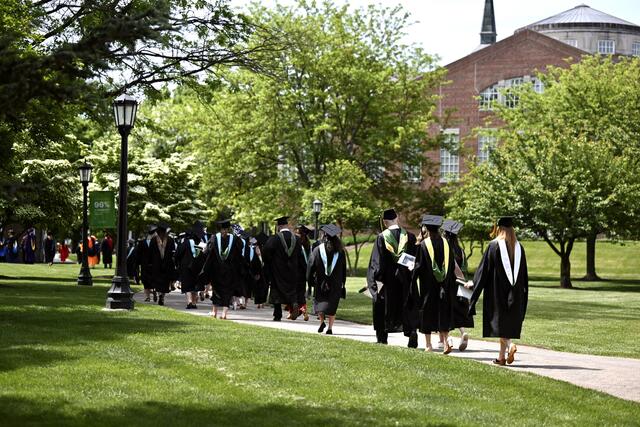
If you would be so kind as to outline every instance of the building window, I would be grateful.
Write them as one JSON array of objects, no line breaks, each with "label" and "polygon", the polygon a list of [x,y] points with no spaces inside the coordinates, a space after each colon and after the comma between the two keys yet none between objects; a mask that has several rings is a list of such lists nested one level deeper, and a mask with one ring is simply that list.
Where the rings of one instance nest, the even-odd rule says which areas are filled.
[{"label": "building window", "polygon": [[564,41],[567,44],[575,48],[578,48],[578,41],[574,39],[568,39]]},{"label": "building window", "polygon": [[640,41],[636,41],[638,42],[633,42],[632,47],[632,55],[635,56],[640,56]]},{"label": "building window", "polygon": [[534,77],[531,81],[533,86],[533,90],[537,93],[540,94],[544,92],[544,83],[539,79]]},{"label": "building window", "polygon": [[478,150],[477,159],[479,164],[485,163],[489,160],[490,154],[495,148],[497,140],[496,136],[488,132],[484,133],[480,133],[478,137]]},{"label": "building window", "polygon": [[459,178],[459,156],[456,154],[459,146],[459,129],[448,129],[444,131],[445,140],[444,143],[445,146],[440,148],[440,182],[443,183],[457,181]]},{"label": "building window", "polygon": [[499,94],[497,84],[487,88],[480,93],[480,98],[479,102],[481,111],[492,111],[497,102],[499,98]]},{"label": "building window", "polygon": [[610,54],[614,54],[615,52],[615,42],[612,40],[598,40],[598,53],[607,55]]},{"label": "building window", "polygon": [[417,164],[411,163],[403,163],[403,177],[405,182],[414,183],[420,183],[422,180],[422,162],[418,162]]},{"label": "building window", "polygon": [[506,107],[511,108],[515,108],[519,101],[519,97],[514,92],[515,89],[523,83],[524,79],[522,78],[515,78],[508,80],[506,84],[506,88],[504,95],[504,102]]}]

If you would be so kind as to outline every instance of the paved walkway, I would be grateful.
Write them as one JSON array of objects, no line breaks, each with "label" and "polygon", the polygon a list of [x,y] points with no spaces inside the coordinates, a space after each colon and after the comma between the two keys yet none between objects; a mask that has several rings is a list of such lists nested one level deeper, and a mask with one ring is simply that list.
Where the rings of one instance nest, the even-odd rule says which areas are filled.
[{"label": "paved walkway", "polygon": [[[620,398],[640,402],[640,360],[560,352],[521,345],[519,345],[515,363],[502,368],[541,375],[610,394]],[[313,315],[308,322],[304,322],[301,317],[294,321],[272,322],[272,308],[257,309],[251,303],[247,310],[229,311],[228,318],[235,322],[292,331],[317,334],[318,322]],[[461,352],[457,350],[459,339],[454,337],[454,350],[449,356],[471,359],[483,363],[491,364],[497,353],[498,343],[479,340],[470,340],[467,350]],[[333,327],[334,337],[376,343],[375,333],[372,326],[337,320]],[[197,310],[186,310],[185,297],[175,292],[166,296],[166,306],[195,315],[208,316],[211,309],[210,302],[199,303]],[[401,334],[390,334],[389,345],[406,346],[408,340]],[[150,304],[143,302],[143,295],[139,292],[135,297],[137,304]],[[419,337],[419,348],[425,349],[424,336]],[[472,333],[478,333],[477,327]],[[435,341],[435,335],[431,338]]]}]

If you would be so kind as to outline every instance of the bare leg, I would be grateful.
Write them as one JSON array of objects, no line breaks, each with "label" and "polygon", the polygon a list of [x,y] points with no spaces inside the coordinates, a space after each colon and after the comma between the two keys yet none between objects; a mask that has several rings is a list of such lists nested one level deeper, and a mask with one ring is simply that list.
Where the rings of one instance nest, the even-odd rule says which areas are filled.
[{"label": "bare leg", "polygon": [[444,347],[443,352],[443,354],[449,354],[452,350],[453,349],[449,341],[448,336],[448,331],[443,331],[445,332],[441,332],[441,333],[443,340]]},{"label": "bare leg", "polygon": [[212,305],[212,309],[211,314],[214,318],[217,318],[217,308],[214,303],[214,305]]},{"label": "bare leg", "polygon": [[331,331],[332,330],[335,319],[335,315],[331,315],[329,316],[328,317],[328,327]]},{"label": "bare leg", "polygon": [[507,349],[507,341],[509,340],[502,338],[500,338],[500,351],[497,360],[501,361],[505,361],[505,353]]},{"label": "bare leg", "polygon": [[426,346],[425,351],[430,352],[434,351],[433,350],[431,340],[431,335],[430,333],[426,333],[425,336],[426,342]]},{"label": "bare leg", "polygon": [[227,319],[227,315],[229,308],[230,307],[226,306],[224,307],[223,308],[223,314],[222,319],[226,320]]}]

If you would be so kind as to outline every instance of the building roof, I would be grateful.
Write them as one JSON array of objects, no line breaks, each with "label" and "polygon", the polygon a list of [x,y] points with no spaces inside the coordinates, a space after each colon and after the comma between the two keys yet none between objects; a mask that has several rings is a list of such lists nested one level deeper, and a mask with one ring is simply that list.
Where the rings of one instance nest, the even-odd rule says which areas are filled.
[{"label": "building roof", "polygon": [[450,70],[459,68],[493,55],[499,55],[502,50],[512,45],[516,45],[522,43],[537,43],[546,46],[547,49],[555,51],[564,58],[571,57],[578,58],[588,53],[585,51],[574,47],[538,32],[525,28],[502,40],[494,44],[486,45],[481,45],[469,54],[449,64],[444,67]]},{"label": "building roof", "polygon": [[570,26],[578,26],[581,24],[608,24],[614,26],[623,26],[638,27],[638,25],[613,16],[592,8],[585,4],[581,4],[573,8],[526,26],[525,28],[532,28],[530,29]]}]

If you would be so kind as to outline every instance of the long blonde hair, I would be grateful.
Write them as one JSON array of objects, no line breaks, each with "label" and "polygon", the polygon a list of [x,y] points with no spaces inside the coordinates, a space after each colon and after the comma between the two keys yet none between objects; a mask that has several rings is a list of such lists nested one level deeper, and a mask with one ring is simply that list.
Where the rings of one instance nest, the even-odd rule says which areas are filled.
[{"label": "long blonde hair", "polygon": [[497,231],[497,239],[501,240],[505,240],[509,257],[512,264],[514,263],[514,259],[515,245],[517,240],[514,228],[509,226],[510,227],[502,226],[498,226]]}]

